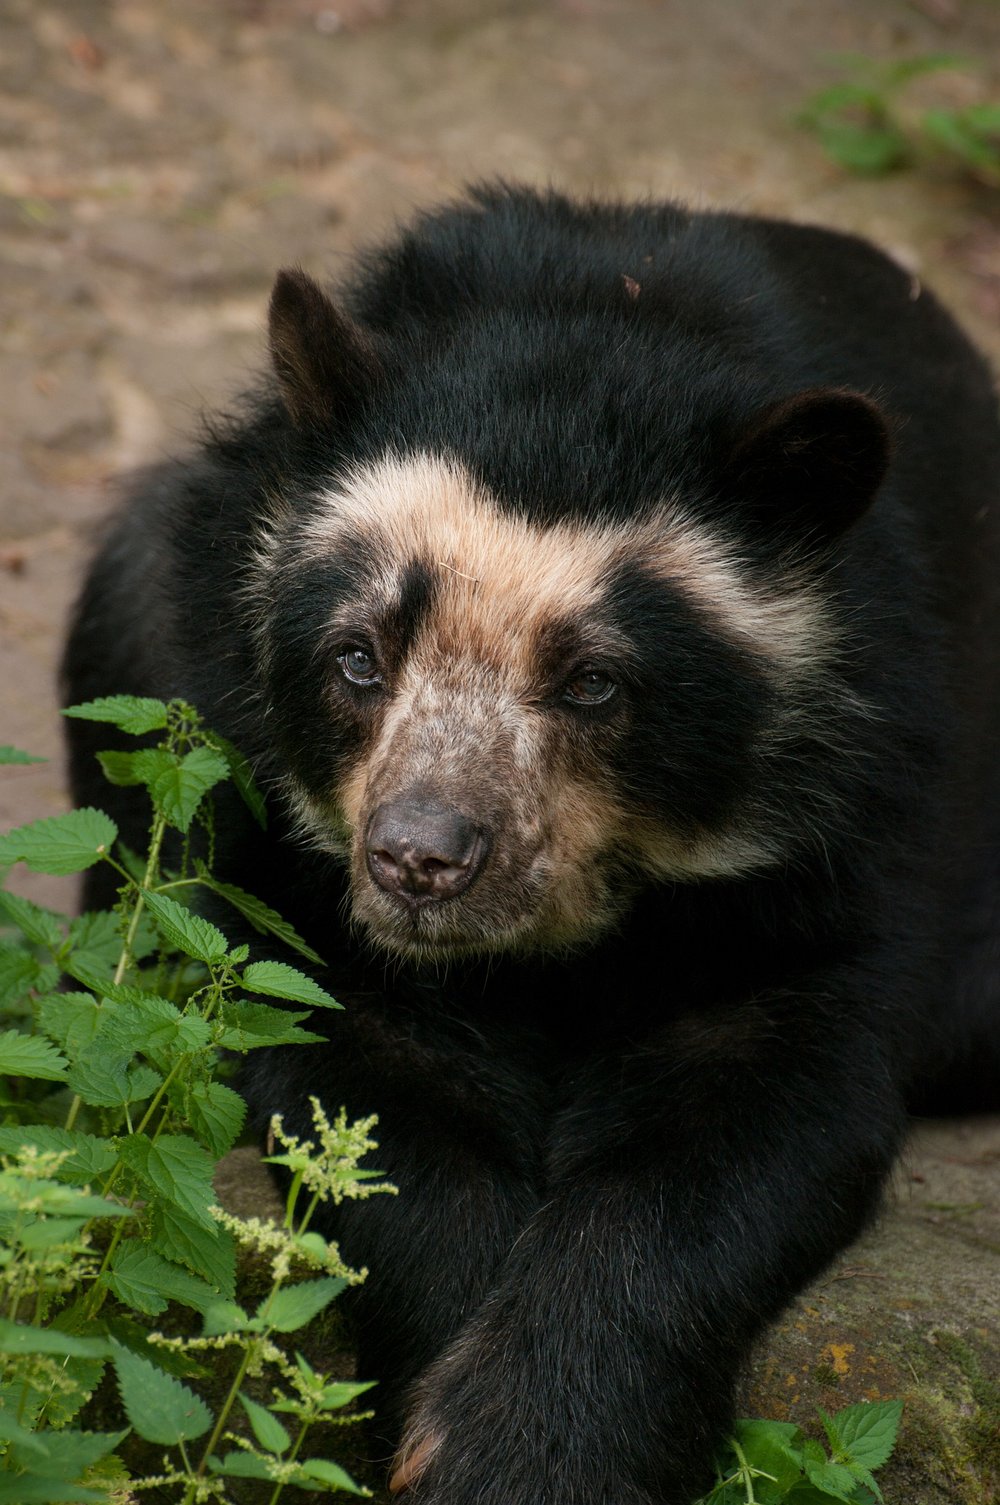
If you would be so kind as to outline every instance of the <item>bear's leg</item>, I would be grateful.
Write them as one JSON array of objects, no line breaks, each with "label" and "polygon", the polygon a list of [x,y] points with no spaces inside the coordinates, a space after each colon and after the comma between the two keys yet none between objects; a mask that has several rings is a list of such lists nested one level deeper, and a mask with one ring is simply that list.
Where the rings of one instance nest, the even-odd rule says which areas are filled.
[{"label": "bear's leg", "polygon": [[859,1232],[875,1208],[902,1130],[902,1110],[869,1016],[876,979],[857,975],[848,993],[842,975],[707,1015],[681,1017],[644,1046],[592,1062],[577,1077],[572,1105],[558,1116],[550,1136],[544,1200],[513,1247],[488,1298],[420,1382],[397,1470],[397,1485],[416,1481],[419,1505],[684,1505],[711,1483],[710,1457],[730,1419],[735,1378],[753,1340],[798,1289]]},{"label": "bear's leg", "polygon": [[339,1242],[346,1261],[370,1271],[367,1281],[350,1294],[350,1308],[357,1339],[359,1377],[380,1382],[371,1396],[389,1452],[399,1439],[404,1393],[482,1303],[523,1224],[537,1207],[543,1124],[543,1090],[506,1039],[490,1038],[482,1029],[439,1016],[386,1015],[365,1000],[345,1000],[349,1006],[336,1018],[331,1045],[254,1052],[243,1070],[241,1084],[261,1129],[271,1113],[281,1111],[285,1127],[304,1138],[313,1137],[308,1097],[318,1096],[332,1117],[344,1104],[350,1118],[378,1113],[372,1162],[399,1192],[318,1209],[313,1226]]}]

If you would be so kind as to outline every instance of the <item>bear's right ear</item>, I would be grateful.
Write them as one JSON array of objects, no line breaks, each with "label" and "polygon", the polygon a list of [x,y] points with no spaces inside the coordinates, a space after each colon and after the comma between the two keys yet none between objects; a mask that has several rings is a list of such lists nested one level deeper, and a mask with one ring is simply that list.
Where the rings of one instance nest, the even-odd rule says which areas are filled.
[{"label": "bear's right ear", "polygon": [[279,271],[272,291],[269,308],[269,337],[272,362],[288,413],[295,425],[328,427],[342,418],[380,377],[380,366],[372,341],[352,320],[340,313],[315,281],[298,267]]},{"label": "bear's right ear", "polygon": [[891,448],[890,428],[884,415],[872,400],[855,391],[836,388],[812,388],[773,404],[759,413],[730,453],[722,476],[723,489],[738,497],[744,510],[754,516],[762,531],[781,537],[807,536],[817,543],[830,542],[851,526],[871,505],[887,470]]}]

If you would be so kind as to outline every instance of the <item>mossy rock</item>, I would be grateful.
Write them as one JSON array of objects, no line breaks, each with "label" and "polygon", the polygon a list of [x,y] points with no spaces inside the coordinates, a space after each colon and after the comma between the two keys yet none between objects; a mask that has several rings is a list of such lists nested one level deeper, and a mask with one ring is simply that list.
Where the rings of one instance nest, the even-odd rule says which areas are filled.
[{"label": "mossy rock", "polygon": [[759,1354],[742,1403],[743,1414],[791,1420],[820,1436],[815,1407],[831,1412],[856,1401],[902,1398],[905,1409],[895,1456],[878,1475],[888,1505],[996,1505],[1000,1500],[1000,1118],[923,1125],[915,1130],[879,1224],[795,1302]]}]

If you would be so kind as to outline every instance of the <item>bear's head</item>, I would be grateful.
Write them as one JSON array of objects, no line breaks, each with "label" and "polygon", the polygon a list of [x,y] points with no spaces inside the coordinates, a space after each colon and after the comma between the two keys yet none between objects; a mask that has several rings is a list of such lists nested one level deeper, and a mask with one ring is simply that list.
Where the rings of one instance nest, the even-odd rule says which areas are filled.
[{"label": "bear's head", "polygon": [[[809,824],[823,826],[832,798],[804,765],[842,740],[855,706],[836,666],[838,634],[822,565],[832,544],[869,505],[886,463],[885,425],[865,397],[830,389],[772,400],[724,442],[711,482],[656,476],[609,504],[562,507],[499,489],[444,422],[417,437],[393,407],[391,361],[301,273],[282,273],[272,301],[271,345],[285,406],[304,435],[341,433],[358,405],[382,406],[322,467],[307,462],[299,495],[275,498],[254,568],[252,598],[261,677],[301,835],[349,864],[354,915],[378,945],[412,957],[441,959],[474,952],[575,946],[614,926],[641,884],[741,876],[784,861]],[[426,406],[462,405],[461,392],[440,398],[440,384]],[[706,492],[717,498],[718,525],[706,517]]]}]

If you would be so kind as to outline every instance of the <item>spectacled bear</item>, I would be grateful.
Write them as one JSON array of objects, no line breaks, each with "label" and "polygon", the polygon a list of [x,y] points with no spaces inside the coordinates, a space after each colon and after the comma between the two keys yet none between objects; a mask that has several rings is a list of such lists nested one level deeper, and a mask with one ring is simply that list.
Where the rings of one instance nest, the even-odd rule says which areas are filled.
[{"label": "spectacled bear", "polygon": [[[122,692],[186,698],[251,757],[271,807],[268,833],[227,809],[218,868],[286,915],[329,963],[322,981],[348,1005],[324,1044],[256,1053],[242,1080],[256,1115],[307,1128],[307,1095],[379,1117],[380,1163],[402,1194],[336,1208],[326,1228],[371,1275],[355,1300],[361,1371],[382,1381],[384,1428],[397,1442],[394,1483],[427,1505],[680,1505],[704,1487],[746,1354],[769,1322],[870,1221],[911,1105],[985,1104],[1000,1079],[1000,631],[1000,442],[989,372],[947,314],[913,277],[859,238],[798,225],[664,204],[594,204],[502,186],[477,189],[364,258],[335,300],[299,270],[279,273],[270,306],[271,378],[192,455],[146,475],[104,542],[78,608],[64,673],[72,700]],[[107,732],[76,720],[70,726],[76,795],[107,805],[90,757]],[[126,835],[138,820],[120,789],[110,795]]]}]

